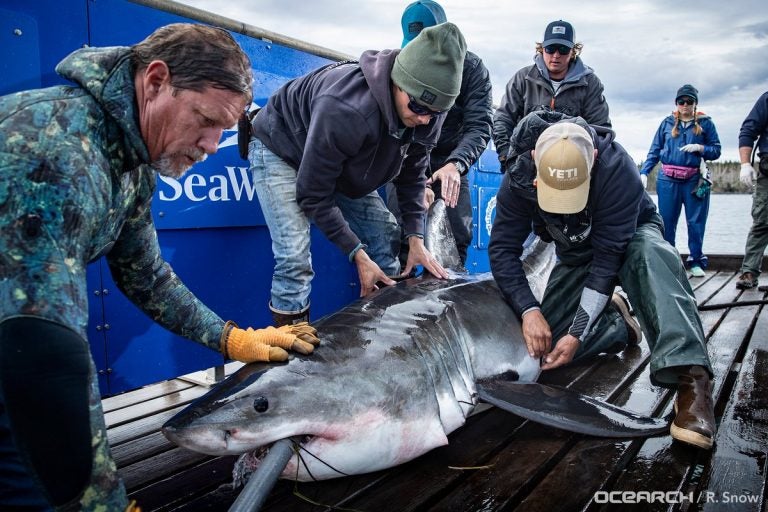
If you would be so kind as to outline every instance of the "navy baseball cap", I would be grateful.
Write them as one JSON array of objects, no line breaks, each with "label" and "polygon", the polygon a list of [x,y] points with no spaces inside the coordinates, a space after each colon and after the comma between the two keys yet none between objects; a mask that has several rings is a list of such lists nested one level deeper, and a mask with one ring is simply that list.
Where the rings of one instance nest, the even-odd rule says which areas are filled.
[{"label": "navy baseball cap", "polygon": [[546,28],[542,45],[544,47],[557,44],[566,46],[569,48],[573,48],[574,44],[574,30],[571,24],[562,20],[558,20],[550,23]]}]

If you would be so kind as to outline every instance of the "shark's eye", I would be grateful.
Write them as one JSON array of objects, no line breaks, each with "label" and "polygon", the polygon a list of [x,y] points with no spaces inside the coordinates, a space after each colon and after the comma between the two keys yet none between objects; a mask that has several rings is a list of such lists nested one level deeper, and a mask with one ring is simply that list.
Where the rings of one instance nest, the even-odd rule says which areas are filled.
[{"label": "shark's eye", "polygon": [[254,399],[253,406],[255,411],[261,413],[267,411],[269,407],[269,403],[267,398],[263,396],[259,396]]}]

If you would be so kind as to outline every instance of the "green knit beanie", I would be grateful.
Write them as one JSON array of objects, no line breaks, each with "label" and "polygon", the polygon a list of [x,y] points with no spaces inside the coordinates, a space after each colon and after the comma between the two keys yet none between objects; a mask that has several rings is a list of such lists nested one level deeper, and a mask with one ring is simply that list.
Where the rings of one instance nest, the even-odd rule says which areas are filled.
[{"label": "green knit beanie", "polygon": [[464,59],[466,51],[466,44],[463,36],[456,25],[448,22],[426,28],[400,51],[396,58],[391,74],[392,81],[421,104],[435,111],[443,111],[451,108],[460,91]]}]

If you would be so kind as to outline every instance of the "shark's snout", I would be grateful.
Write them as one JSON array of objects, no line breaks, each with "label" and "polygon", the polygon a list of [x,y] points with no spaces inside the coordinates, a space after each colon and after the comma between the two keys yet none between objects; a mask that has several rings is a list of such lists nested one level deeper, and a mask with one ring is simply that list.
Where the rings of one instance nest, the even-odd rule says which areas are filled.
[{"label": "shark's snout", "polygon": [[229,449],[231,433],[225,430],[204,428],[199,429],[186,427],[180,427],[172,425],[165,425],[161,430],[165,437],[175,444],[196,451],[212,455],[221,455],[233,453]]}]

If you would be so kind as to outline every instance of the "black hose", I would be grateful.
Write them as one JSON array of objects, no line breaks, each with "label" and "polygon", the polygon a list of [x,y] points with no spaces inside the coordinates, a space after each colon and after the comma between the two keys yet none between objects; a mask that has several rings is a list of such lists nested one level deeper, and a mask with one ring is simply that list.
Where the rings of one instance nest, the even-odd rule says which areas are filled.
[{"label": "black hose", "polygon": [[699,305],[698,308],[699,311],[704,311],[722,309],[734,307],[749,306],[764,305],[768,304],[768,300],[754,300],[733,302],[716,304],[711,304]]}]

